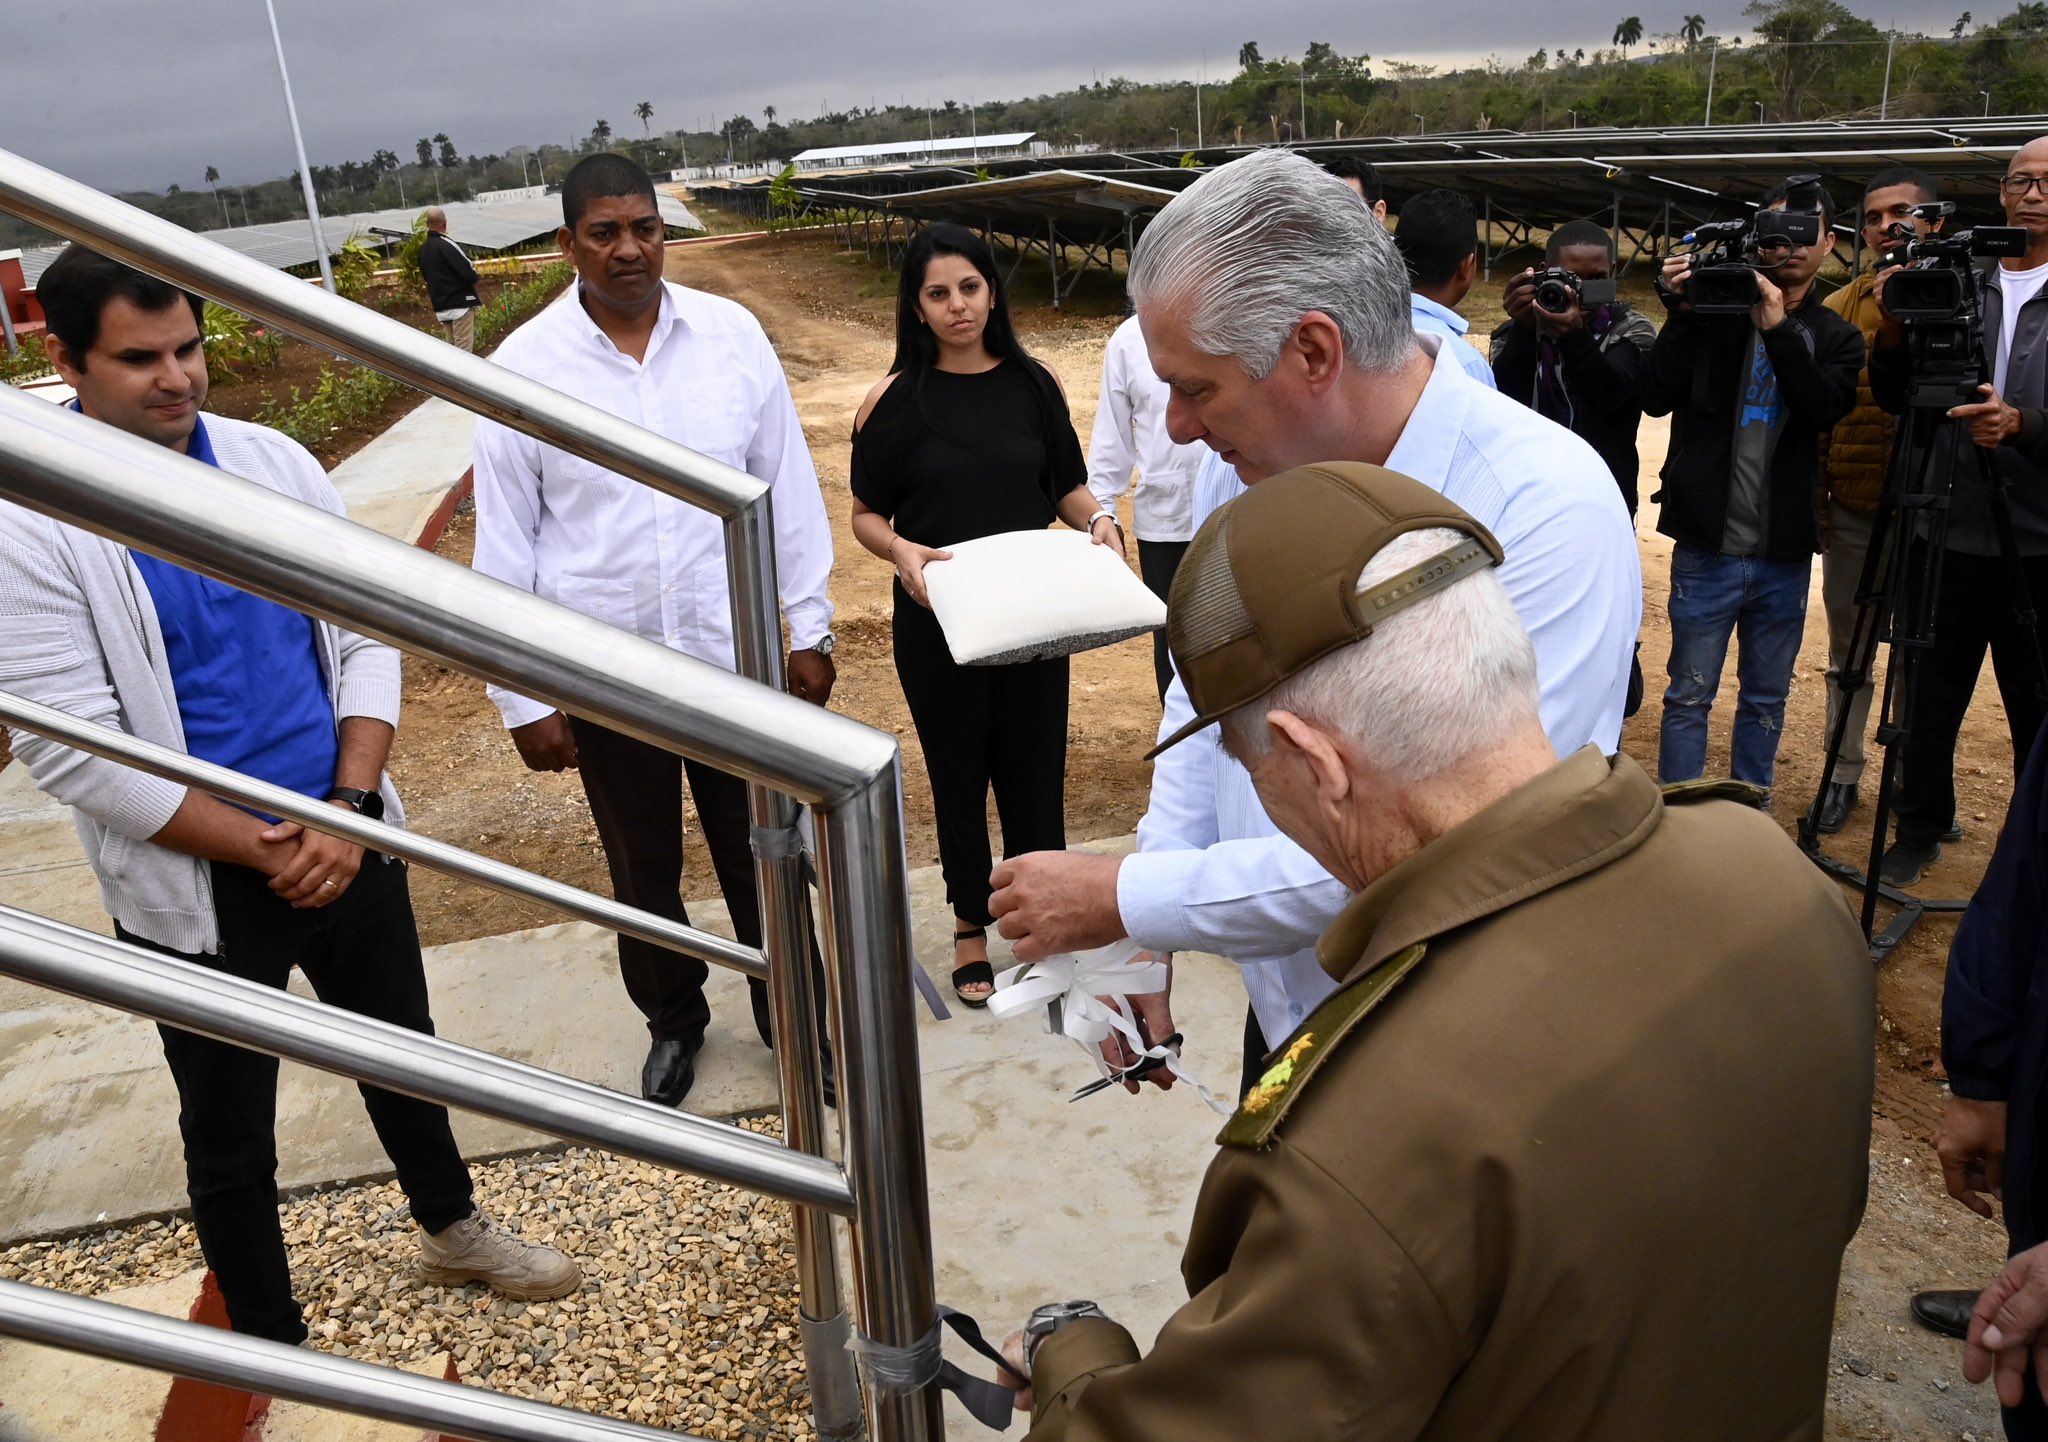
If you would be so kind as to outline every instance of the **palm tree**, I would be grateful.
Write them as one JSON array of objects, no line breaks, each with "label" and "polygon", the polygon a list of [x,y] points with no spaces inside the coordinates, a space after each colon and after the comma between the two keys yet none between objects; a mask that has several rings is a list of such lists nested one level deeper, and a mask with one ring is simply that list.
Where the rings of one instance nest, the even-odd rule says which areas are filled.
[{"label": "palm tree", "polygon": [[1953,39],[1962,39],[1972,20],[1971,12],[1965,10],[1959,17],[1952,28],[1951,34]]},{"label": "palm tree", "polygon": [[1643,26],[1639,17],[1629,16],[1618,24],[1613,34],[1613,43],[1620,47],[1624,61],[1626,60],[1628,48],[1640,42],[1643,35]]},{"label": "palm tree", "polygon": [[1248,41],[1241,44],[1238,59],[1241,69],[1248,70],[1258,67],[1262,62],[1258,44],[1254,41]]},{"label": "palm tree", "polygon": [[2012,18],[2016,29],[2024,33],[2033,33],[2048,29],[2048,4],[2041,0],[2031,0],[2018,5]]},{"label": "palm tree", "polygon": [[1689,48],[1697,45],[1703,37],[1706,23],[1701,15],[1685,15],[1681,29],[1681,38]]},{"label": "palm tree", "polygon": [[645,137],[651,135],[650,125],[653,109],[651,101],[643,100],[634,107],[634,114],[643,122],[643,133]]},{"label": "palm tree", "polygon": [[596,123],[591,134],[594,148],[602,150],[608,147],[613,133],[607,119],[600,118]]},{"label": "palm tree", "polygon": [[217,207],[221,209],[226,224],[232,224],[218,190],[219,173],[216,167],[210,165],[205,168],[204,179],[215,195]]},{"label": "palm tree", "polygon": [[402,209],[407,207],[403,185],[402,165],[397,153],[387,149],[380,149],[374,153],[372,163],[378,170],[389,172],[396,176]]},{"label": "palm tree", "polygon": [[777,112],[777,108],[771,104],[764,107],[764,117],[768,126],[772,127],[775,123]]}]

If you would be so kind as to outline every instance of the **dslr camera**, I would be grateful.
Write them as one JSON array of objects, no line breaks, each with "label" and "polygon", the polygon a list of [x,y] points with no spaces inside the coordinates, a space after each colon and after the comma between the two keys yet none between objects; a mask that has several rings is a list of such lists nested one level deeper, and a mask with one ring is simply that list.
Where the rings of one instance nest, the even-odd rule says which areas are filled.
[{"label": "dslr camera", "polygon": [[1534,285],[1534,304],[1543,311],[1557,316],[1567,313],[1575,302],[1583,309],[1614,302],[1617,295],[1617,285],[1612,279],[1598,280],[1584,278],[1571,271],[1560,268],[1549,268],[1535,273],[1531,278]]},{"label": "dslr camera", "polygon": [[1685,295],[1695,312],[1706,314],[1745,314],[1760,301],[1755,273],[1775,269],[1778,263],[1761,258],[1761,251],[1773,248],[1811,247],[1822,238],[1819,175],[1803,175],[1790,178],[1783,210],[1761,209],[1749,218],[1704,224],[1685,237],[1685,243],[1695,246],[1693,266],[1686,281]]},{"label": "dslr camera", "polygon": [[[1896,243],[1879,262],[1880,267],[1898,267],[1885,284],[1883,308],[1899,321],[1924,322],[1968,320],[1975,299],[1973,262],[1978,258],[2024,256],[2028,233],[2020,226],[1980,226],[1954,233],[1919,235],[1903,222],[1890,227],[1887,238]],[[1912,207],[1915,216],[1936,223],[1954,213],[1953,202],[1926,202]]]}]

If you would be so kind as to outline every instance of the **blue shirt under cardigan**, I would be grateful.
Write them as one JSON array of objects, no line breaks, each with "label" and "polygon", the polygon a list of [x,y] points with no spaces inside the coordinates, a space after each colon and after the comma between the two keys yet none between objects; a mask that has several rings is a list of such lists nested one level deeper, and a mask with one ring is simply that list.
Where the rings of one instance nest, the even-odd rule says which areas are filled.
[{"label": "blue shirt under cardigan", "polygon": [[[130,552],[156,608],[188,750],[191,755],[317,799],[333,787],[338,750],[337,726],[317,654],[313,621],[298,612],[142,552]],[[196,421],[186,454],[209,465],[218,465],[202,418]]]}]

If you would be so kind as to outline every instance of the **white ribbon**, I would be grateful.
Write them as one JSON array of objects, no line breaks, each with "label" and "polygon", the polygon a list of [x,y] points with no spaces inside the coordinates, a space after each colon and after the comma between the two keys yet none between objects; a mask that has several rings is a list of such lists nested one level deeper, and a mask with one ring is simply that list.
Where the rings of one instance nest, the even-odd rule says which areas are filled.
[{"label": "white ribbon", "polygon": [[[997,975],[987,1010],[1002,1019],[1060,1003],[1060,1032],[1081,1047],[1104,1078],[1115,1076],[1099,1047],[1114,1031],[1138,1058],[1157,1058],[1174,1079],[1188,1086],[1213,1110],[1228,1116],[1235,1110],[1183,1067],[1175,1050],[1163,1044],[1147,1044],[1128,998],[1164,992],[1170,981],[1169,967],[1161,961],[1133,962],[1142,949],[1126,940],[1087,952],[1050,957],[1038,962],[1015,966]],[[1055,1031],[1048,1016],[1047,1032]]]}]

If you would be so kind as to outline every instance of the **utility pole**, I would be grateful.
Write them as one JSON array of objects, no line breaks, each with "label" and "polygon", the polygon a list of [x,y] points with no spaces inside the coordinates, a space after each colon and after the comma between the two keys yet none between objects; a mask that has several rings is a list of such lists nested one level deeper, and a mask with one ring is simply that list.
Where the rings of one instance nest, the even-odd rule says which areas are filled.
[{"label": "utility pole", "polygon": [[970,98],[970,112],[971,140],[974,163],[978,166],[979,159],[978,148],[978,116],[976,103]]},{"label": "utility pole", "polygon": [[1202,105],[1201,93],[1206,69],[1206,51],[1204,51],[1195,91],[1196,109],[1197,151],[1204,147]]},{"label": "utility pole", "polygon": [[1309,137],[1306,116],[1305,91],[1305,65],[1298,73],[1298,83],[1300,94],[1300,108],[1301,118],[1300,139],[1305,140]]},{"label": "utility pole", "polygon": [[296,150],[300,178],[319,269],[323,283],[330,293],[338,294],[292,92],[273,1],[265,0],[290,125]]},{"label": "utility pole", "polygon": [[1893,51],[1896,39],[1895,28],[1888,36],[1886,62],[1880,108],[1880,120],[1887,118],[1888,108],[1889,87],[1892,71]]},{"label": "utility pole", "polygon": [[1706,96],[1705,117],[1702,126],[1710,128],[1712,121],[1712,109],[1719,45],[1710,46],[1710,68]]}]

